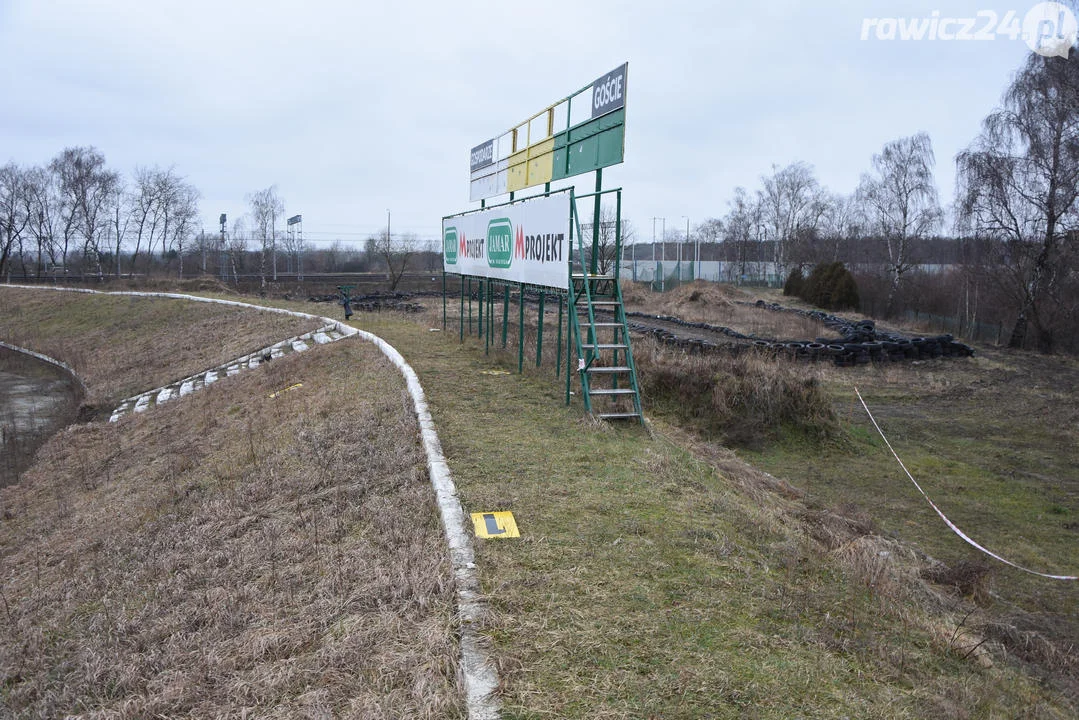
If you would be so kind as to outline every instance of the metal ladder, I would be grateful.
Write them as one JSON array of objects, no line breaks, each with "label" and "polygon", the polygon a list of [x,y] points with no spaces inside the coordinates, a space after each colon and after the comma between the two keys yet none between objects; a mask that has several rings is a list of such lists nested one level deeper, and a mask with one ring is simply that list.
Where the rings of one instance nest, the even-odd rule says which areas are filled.
[{"label": "metal ladder", "polygon": [[[577,232],[578,250],[570,275],[569,303],[582,397],[586,411],[598,418],[606,420],[621,419],[643,421],[637,376],[617,271],[618,263],[614,263],[614,274],[596,274],[587,267],[576,203],[572,202],[573,225],[570,230]],[[569,390],[569,378],[567,374],[567,399]]]}]

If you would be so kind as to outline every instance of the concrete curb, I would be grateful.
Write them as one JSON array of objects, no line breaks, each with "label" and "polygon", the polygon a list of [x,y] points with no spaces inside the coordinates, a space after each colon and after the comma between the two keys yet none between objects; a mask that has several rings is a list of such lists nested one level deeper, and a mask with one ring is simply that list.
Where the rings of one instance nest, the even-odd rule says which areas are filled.
[{"label": "concrete curb", "polygon": [[460,627],[461,660],[460,666],[465,688],[469,720],[500,720],[499,704],[495,695],[498,684],[497,674],[481,644],[478,630],[486,608],[479,587],[471,538],[467,530],[466,517],[457,494],[427,403],[425,394],[414,370],[394,347],[378,336],[322,316],[234,301],[172,293],[106,292],[77,288],[1,285],[20,289],[61,291],[108,295],[167,298],[221,304],[272,312],[308,319],[317,319],[333,325],[344,336],[358,335],[376,346],[403,374],[418,419],[430,477],[436,496],[454,571]]}]

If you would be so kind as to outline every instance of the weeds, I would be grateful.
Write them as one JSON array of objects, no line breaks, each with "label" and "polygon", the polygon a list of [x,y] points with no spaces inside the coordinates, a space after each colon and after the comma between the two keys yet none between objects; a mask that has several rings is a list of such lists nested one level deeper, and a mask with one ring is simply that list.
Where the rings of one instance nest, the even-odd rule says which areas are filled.
[{"label": "weeds", "polygon": [[636,343],[635,353],[643,401],[654,410],[673,415],[680,422],[732,445],[757,446],[766,440],[773,440],[788,432],[817,442],[832,437],[838,426],[834,412],[816,377],[810,369],[751,352],[730,356],[725,354],[689,355],[676,350],[670,350],[651,340]]},{"label": "weeds", "polygon": [[[464,715],[457,684],[452,575],[428,481],[414,469],[424,466],[413,413],[398,398],[403,384],[397,371],[370,345],[347,341],[285,358],[150,412],[111,423],[74,426],[46,443],[21,485],[0,490],[0,505],[11,513],[0,525],[0,555],[4,562],[0,615],[0,715],[36,717],[89,716],[200,716],[450,718]],[[269,400],[272,389],[300,381],[304,388]]]}]

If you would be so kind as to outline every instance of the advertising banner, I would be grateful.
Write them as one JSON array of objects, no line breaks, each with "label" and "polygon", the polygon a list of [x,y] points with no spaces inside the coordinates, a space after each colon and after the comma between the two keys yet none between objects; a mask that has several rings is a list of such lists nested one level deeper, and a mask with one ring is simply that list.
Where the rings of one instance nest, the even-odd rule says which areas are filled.
[{"label": "advertising banner", "polygon": [[[575,176],[623,162],[628,63],[624,63],[576,93],[544,109],[521,124],[475,146],[470,150],[470,200],[476,201]],[[588,112],[571,121],[571,102],[573,108],[586,107]]]},{"label": "advertising banner", "polygon": [[449,273],[469,275],[564,289],[568,289],[570,198],[567,192],[549,197],[543,197],[520,203],[443,219],[444,270]]}]

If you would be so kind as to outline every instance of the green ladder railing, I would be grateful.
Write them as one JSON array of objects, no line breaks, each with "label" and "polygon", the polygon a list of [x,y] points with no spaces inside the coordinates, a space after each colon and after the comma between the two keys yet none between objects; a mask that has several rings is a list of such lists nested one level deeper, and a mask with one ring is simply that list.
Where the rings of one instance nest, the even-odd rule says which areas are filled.
[{"label": "green ladder railing", "polygon": [[[571,238],[576,231],[578,245],[576,257],[570,267],[569,290],[569,310],[582,397],[586,411],[601,419],[635,419],[643,424],[639,387],[619,280],[621,245],[621,188],[576,196],[571,189]],[[594,220],[592,250],[586,255],[577,208],[577,199],[596,198],[608,193],[615,193],[617,200],[613,258],[609,258],[611,271],[600,274],[598,265],[600,248],[596,238],[601,231]],[[567,367],[566,388],[566,402],[569,404],[572,369]],[[598,410],[593,405],[606,402],[606,407]]]}]

